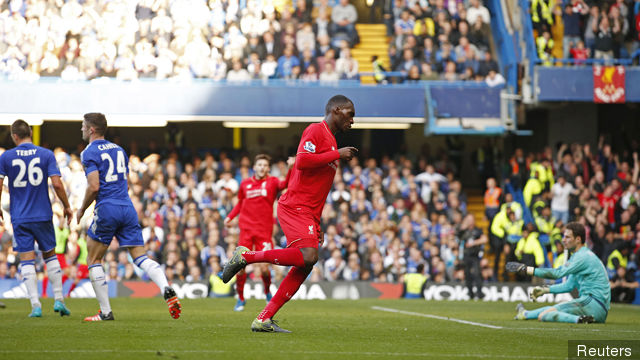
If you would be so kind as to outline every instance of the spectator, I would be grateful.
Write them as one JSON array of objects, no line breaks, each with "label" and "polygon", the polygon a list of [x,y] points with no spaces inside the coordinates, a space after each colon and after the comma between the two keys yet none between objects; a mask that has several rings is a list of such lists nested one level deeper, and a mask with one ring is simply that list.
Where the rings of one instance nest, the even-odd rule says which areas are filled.
[{"label": "spectator", "polygon": [[343,32],[346,33],[347,39],[352,47],[359,42],[355,24],[358,18],[356,9],[353,5],[349,3],[349,0],[339,0],[339,4],[335,5],[332,10],[331,19],[332,20],[331,27],[331,32],[335,37],[339,33]]},{"label": "spectator", "polygon": [[471,24],[475,24],[479,18],[484,24],[489,24],[491,19],[490,18],[490,14],[487,8],[483,6],[479,0],[470,0],[470,6],[467,12],[467,16],[466,20]]},{"label": "spectator", "polygon": [[358,80],[358,62],[351,56],[351,52],[349,48],[345,48],[341,53],[341,57],[336,61],[336,70],[339,74],[341,79],[348,80]]}]

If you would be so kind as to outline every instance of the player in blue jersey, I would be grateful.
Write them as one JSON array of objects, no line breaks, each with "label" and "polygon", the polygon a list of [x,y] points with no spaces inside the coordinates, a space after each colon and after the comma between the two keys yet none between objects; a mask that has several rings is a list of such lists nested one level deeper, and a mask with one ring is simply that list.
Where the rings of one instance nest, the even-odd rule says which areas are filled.
[{"label": "player in blue jersey", "polygon": [[[14,233],[14,250],[20,254],[20,270],[32,308],[29,317],[42,317],[42,311],[38,293],[35,265],[35,249],[34,242],[37,242],[47,266],[47,271],[54,293],[54,310],[62,316],[71,314],[64,304],[62,285],[62,271],[55,252],[56,241],[52,219],[52,211],[48,188],[48,179],[50,178],[56,194],[63,204],[65,218],[69,224],[73,216],[61,178],[61,174],[52,151],[33,144],[31,128],[24,120],[16,120],[11,126],[11,136],[16,147],[5,152],[0,157],[0,190],[6,177],[9,182],[10,204],[10,212]],[[0,210],[0,220],[4,219]]]},{"label": "player in blue jersey", "polygon": [[144,243],[136,211],[128,194],[128,157],[121,147],[104,139],[107,128],[106,117],[100,113],[89,113],[84,115],[82,130],[83,139],[89,143],[81,155],[81,160],[84,167],[88,185],[82,205],[77,214],[78,223],[89,206],[96,200],[93,221],[87,233],[89,237],[87,241],[89,276],[100,305],[100,311],[97,315],[86,317],[85,321],[114,320],[109,300],[107,282],[102,264],[102,260],[114,236],[118,239],[120,247],[127,247],[136,265],[146,272],[161,290],[168,305],[171,316],[175,319],[180,318],[181,306],[175,292],[169,285],[163,270],[156,261],[148,258],[143,247]]},{"label": "player in blue jersey", "polygon": [[564,246],[573,253],[571,257],[564,265],[554,269],[548,268],[536,268],[515,262],[509,262],[506,266],[508,271],[550,279],[560,279],[567,276],[567,280],[562,283],[549,286],[538,286],[533,289],[531,296],[533,300],[546,293],[566,293],[576,289],[580,292],[578,298],[552,306],[548,306],[527,312],[520,303],[517,307],[516,320],[524,320],[537,319],[541,321],[575,323],[605,323],[610,307],[610,285],[606,269],[598,257],[585,246],[585,228],[581,223],[571,222],[566,227],[562,241]]}]

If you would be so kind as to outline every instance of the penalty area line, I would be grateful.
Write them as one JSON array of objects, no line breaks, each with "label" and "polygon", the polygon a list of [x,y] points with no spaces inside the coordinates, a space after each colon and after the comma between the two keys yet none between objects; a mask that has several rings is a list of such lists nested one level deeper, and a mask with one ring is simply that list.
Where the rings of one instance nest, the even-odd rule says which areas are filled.
[{"label": "penalty area line", "polygon": [[374,310],[402,314],[406,315],[422,317],[441,320],[450,321],[468,325],[476,326],[494,329],[503,329],[503,326],[498,326],[487,324],[470,321],[448,317],[422,313],[413,312],[395,309],[377,306],[373,306],[370,308]]}]

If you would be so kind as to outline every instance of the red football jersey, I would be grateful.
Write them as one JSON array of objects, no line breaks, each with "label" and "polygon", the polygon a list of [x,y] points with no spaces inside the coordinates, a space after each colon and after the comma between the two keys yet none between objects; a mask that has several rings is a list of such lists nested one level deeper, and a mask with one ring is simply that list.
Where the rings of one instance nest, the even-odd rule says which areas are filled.
[{"label": "red football jersey", "polygon": [[257,180],[253,176],[242,181],[238,193],[238,202],[231,212],[228,216],[231,220],[239,214],[239,226],[241,231],[260,232],[271,233],[273,228],[273,205],[279,191],[287,187],[287,180],[280,181],[277,177],[268,176],[261,180]]},{"label": "red football jersey", "polygon": [[279,203],[292,208],[307,208],[318,222],[322,211],[333,182],[338,165],[339,155],[336,140],[325,121],[308,125],[303,134],[297,152],[295,165],[290,171],[291,173],[287,192],[280,198]]}]

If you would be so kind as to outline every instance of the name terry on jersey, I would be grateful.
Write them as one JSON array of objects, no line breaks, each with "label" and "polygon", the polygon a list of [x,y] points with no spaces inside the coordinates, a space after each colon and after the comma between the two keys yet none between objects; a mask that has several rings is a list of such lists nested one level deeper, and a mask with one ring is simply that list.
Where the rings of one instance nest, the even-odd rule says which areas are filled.
[{"label": "name terry on jersey", "polygon": [[20,156],[31,156],[36,154],[36,149],[30,149],[28,150],[16,150],[17,155]]},{"label": "name terry on jersey", "polygon": [[110,143],[108,144],[102,144],[98,145],[98,149],[102,151],[111,149],[118,148],[118,145]]}]

